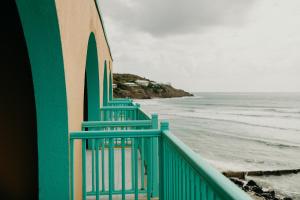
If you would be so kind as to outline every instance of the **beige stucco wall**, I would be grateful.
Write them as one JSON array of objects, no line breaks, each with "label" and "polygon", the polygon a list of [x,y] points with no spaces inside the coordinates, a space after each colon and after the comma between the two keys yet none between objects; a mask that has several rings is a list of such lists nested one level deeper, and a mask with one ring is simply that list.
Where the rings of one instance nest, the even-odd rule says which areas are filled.
[{"label": "beige stucco wall", "polygon": [[[56,7],[58,15],[59,26],[60,30],[64,63],[67,95],[68,117],[68,121],[69,131],[81,130],[81,123],[83,119],[84,83],[86,58],[89,36],[92,31],[95,35],[97,46],[99,68],[100,98],[101,100],[103,96],[103,80],[104,62],[105,60],[112,65],[112,59],[110,54],[108,45],[105,39],[100,20],[94,0],[56,0]],[[76,199],[81,199],[81,143],[77,142],[75,145],[75,183]],[[108,75],[109,73],[109,65],[108,68]],[[102,106],[102,99],[100,103]]]}]

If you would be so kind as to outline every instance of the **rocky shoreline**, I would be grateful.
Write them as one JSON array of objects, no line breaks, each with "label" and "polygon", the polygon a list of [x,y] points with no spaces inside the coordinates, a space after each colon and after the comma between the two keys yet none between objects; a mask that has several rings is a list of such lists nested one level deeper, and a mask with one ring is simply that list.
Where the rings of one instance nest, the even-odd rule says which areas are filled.
[{"label": "rocky shoreline", "polygon": [[127,97],[135,99],[141,99],[162,98],[183,97],[188,96],[192,96],[194,95],[190,93],[183,90],[174,88],[171,84],[163,83],[158,83],[154,81],[136,75],[130,74],[113,74],[113,81],[114,85],[113,94],[115,98],[125,98]]},{"label": "rocky shoreline", "polygon": [[272,175],[279,176],[289,174],[296,174],[300,172],[300,169],[294,169],[290,170],[285,170],[263,171],[258,171],[238,172],[234,172],[230,171],[222,173],[227,177],[234,183],[250,195],[253,199],[258,200],[292,200],[292,198],[291,197],[283,196],[282,195],[277,193],[273,190],[271,189],[267,189],[263,187],[258,184],[253,180],[249,179],[249,176],[267,176]]},{"label": "rocky shoreline", "polygon": [[255,181],[251,180],[246,180],[233,177],[230,178],[230,180],[246,192],[254,199],[259,200],[292,200],[292,198],[288,197],[283,197],[275,192],[274,190],[270,190],[262,187],[258,185]]}]

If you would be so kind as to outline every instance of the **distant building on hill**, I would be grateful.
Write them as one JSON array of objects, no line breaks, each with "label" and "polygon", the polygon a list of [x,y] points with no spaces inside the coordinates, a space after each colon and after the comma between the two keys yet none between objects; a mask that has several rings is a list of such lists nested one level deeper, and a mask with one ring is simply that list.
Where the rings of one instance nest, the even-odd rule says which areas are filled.
[{"label": "distant building on hill", "polygon": [[138,85],[136,83],[132,82],[125,82],[127,83],[122,83],[125,85],[129,87],[137,87]]},{"label": "distant building on hill", "polygon": [[149,81],[145,80],[136,80],[135,83],[139,85],[147,87],[149,85]]}]

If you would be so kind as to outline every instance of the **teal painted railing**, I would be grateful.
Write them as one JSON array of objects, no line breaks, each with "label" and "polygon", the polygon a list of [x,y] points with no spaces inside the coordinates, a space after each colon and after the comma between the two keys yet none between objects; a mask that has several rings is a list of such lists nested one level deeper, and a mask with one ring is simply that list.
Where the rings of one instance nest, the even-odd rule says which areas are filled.
[{"label": "teal painted railing", "polygon": [[[160,133],[159,129],[149,129],[147,130],[138,130],[90,131],[73,132],[70,134],[71,156],[71,169],[72,191],[72,199],[74,195],[74,143],[77,139],[82,141],[82,191],[83,199],[85,199],[89,196],[94,196],[98,200],[102,196],[108,196],[109,199],[116,195],[121,195],[122,199],[126,199],[128,195],[133,194],[135,199],[139,199],[139,194],[145,194],[149,200],[152,192],[151,175],[152,171],[151,166],[152,159],[148,158],[147,162],[150,163],[147,169],[147,181],[145,185],[144,171],[144,162],[139,162],[139,157],[143,157],[139,151],[139,144],[142,140],[147,141],[159,137]],[[92,164],[95,168],[93,173],[95,176],[92,180],[92,189],[87,192],[87,158],[86,141],[88,140],[94,140],[95,148],[93,149],[95,156],[95,162]],[[114,156],[116,149],[114,146],[115,140],[121,140],[121,145],[119,149],[121,152],[121,188],[115,188],[115,165],[116,159]],[[125,164],[127,159],[126,149],[125,140],[129,139],[132,141],[129,150],[131,153],[131,185],[127,185],[126,180],[128,175],[126,169],[129,166]],[[109,162],[107,167],[108,175],[105,174],[105,161]],[[105,160],[104,152],[107,152],[108,158],[109,159]],[[104,145],[104,141],[106,141],[108,145]],[[104,181],[108,179],[108,183]],[[101,153],[101,161],[100,158],[100,151]]]},{"label": "teal painted railing", "polygon": [[133,101],[130,99],[113,99],[113,100],[108,102],[108,106],[131,106],[133,105]]},{"label": "teal painted railing", "polygon": [[[151,174],[151,182],[149,187],[151,187],[151,193],[156,196],[158,195],[158,154],[158,147],[156,143],[157,139],[147,139],[141,138],[136,141],[140,159],[141,160],[140,167],[140,180],[141,188],[144,188],[145,182],[145,174],[147,168],[147,173],[150,166],[149,161],[151,158],[151,167],[154,170]],[[158,129],[158,117],[154,113],[150,119],[145,113],[143,117],[147,116],[146,120],[117,121],[88,121],[82,123],[82,130],[88,133],[91,131],[108,131],[133,130]],[[95,189],[96,171],[95,167],[97,146],[95,139],[87,139],[88,143],[91,154],[91,170],[90,174],[92,178],[92,188],[88,195],[92,195],[95,194]],[[122,147],[130,148],[134,147],[135,144],[132,138],[124,138],[124,145],[119,137],[113,140],[112,148],[124,148]],[[101,147],[101,170],[103,175],[105,171],[105,151],[102,151],[102,149],[108,148],[110,145],[110,141],[105,139],[101,141]],[[131,169],[131,180],[135,179],[134,178],[134,168]],[[102,188],[101,194],[105,194],[109,192]],[[131,166],[134,166],[134,159],[131,159]],[[106,180],[102,179],[101,183],[105,186],[105,181]],[[131,158],[134,158],[133,151],[131,151]],[[113,157],[112,160],[114,160],[114,152],[110,155]],[[126,191],[126,195],[130,193],[130,191]],[[114,191],[114,194],[118,194],[118,193]],[[123,108],[118,107],[119,110]],[[114,174],[111,175],[114,177]],[[156,146],[152,145],[156,144]]]},{"label": "teal painted railing", "polygon": [[202,159],[186,145],[169,131],[169,127],[167,122],[163,122],[161,125],[160,154],[160,195],[160,199],[169,200],[247,200],[252,200],[249,196],[235,185],[228,179]]},{"label": "teal painted railing", "polygon": [[[251,198],[219,172],[213,168],[169,131],[167,122],[162,122],[159,130],[157,114],[150,117],[141,110],[139,104],[125,105],[120,106],[118,103],[113,106],[107,106],[100,109],[101,117],[103,121],[95,122],[91,121],[82,123],[82,127],[84,131],[71,133],[70,139],[71,149],[71,161],[74,162],[74,140],[82,140],[82,157],[83,183],[82,188],[84,200],[89,196],[93,196],[97,199],[105,195],[111,200],[113,196],[120,195],[122,199],[126,199],[128,195],[134,195],[134,199],[139,199],[139,195],[144,194],[148,199],[159,196],[159,199],[174,200],[194,200],[250,200]],[[118,149],[121,153],[121,188],[116,188],[115,175],[115,153]],[[92,166],[91,172],[87,172],[87,152],[92,155],[90,166]],[[87,191],[86,175],[91,175],[91,189]],[[92,146],[91,150],[86,150],[86,140],[92,141]],[[128,186],[125,180],[129,175],[132,184]],[[130,151],[130,159],[126,157],[126,149]],[[130,174],[126,174],[126,168],[131,167]],[[73,172],[73,163],[72,166],[72,185],[74,185]],[[131,164],[124,164],[129,159]],[[105,175],[105,171],[108,171],[108,175]]]},{"label": "teal painted railing", "polygon": [[138,120],[138,115],[139,105],[137,104],[130,106],[105,106],[101,108],[100,109],[100,120],[103,121],[123,121],[134,120]]}]

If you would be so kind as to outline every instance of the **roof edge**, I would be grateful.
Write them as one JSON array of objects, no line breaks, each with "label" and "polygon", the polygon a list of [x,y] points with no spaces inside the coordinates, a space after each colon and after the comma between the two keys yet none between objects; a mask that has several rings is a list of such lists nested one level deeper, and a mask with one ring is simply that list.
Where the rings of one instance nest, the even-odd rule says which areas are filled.
[{"label": "roof edge", "polygon": [[99,1],[95,0],[94,1],[99,17],[100,21],[103,31],[106,43],[108,47],[109,53],[112,60],[113,62],[113,59],[109,43],[107,37],[106,31],[105,30],[103,18],[102,18],[98,3],[98,2]]}]

